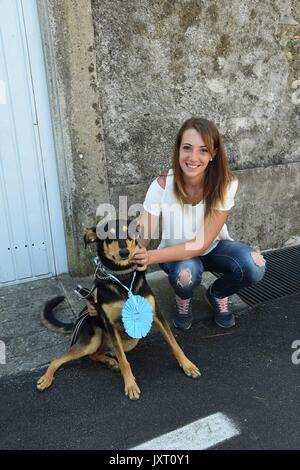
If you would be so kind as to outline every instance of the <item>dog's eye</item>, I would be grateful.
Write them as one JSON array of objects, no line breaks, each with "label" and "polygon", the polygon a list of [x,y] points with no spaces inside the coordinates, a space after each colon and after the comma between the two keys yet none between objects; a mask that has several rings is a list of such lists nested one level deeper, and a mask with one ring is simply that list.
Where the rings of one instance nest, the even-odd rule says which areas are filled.
[{"label": "dog's eye", "polygon": [[111,228],[110,231],[111,234],[115,234],[116,232],[114,228]]},{"label": "dog's eye", "polygon": [[124,225],[122,228],[123,231],[126,232],[127,232],[127,226]]}]

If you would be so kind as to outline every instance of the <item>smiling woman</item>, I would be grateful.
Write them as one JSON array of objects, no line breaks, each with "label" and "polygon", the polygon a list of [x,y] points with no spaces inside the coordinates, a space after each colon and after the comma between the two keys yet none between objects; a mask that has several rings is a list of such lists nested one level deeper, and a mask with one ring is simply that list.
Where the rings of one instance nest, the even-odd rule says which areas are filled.
[{"label": "smiling woman", "polygon": [[[191,118],[184,123],[177,134],[173,158],[173,166],[164,177],[160,176],[151,183],[144,201],[144,212],[141,217],[142,234],[141,247],[136,253],[132,261],[138,265],[138,270],[145,270],[149,264],[158,264],[168,275],[169,281],[175,292],[176,310],[173,321],[175,327],[186,330],[192,326],[192,304],[193,290],[201,283],[202,273],[208,271],[225,273],[219,278],[207,289],[206,297],[213,309],[215,322],[224,329],[235,325],[235,318],[229,307],[229,296],[237,292],[242,288],[259,282],[265,273],[265,263],[263,257],[248,245],[234,240],[230,237],[225,223],[230,209],[234,206],[234,199],[238,185],[238,180],[230,170],[223,142],[219,132],[213,122],[203,118]],[[160,214],[162,215],[162,239],[157,250],[147,250],[146,247],[156,230]]]}]

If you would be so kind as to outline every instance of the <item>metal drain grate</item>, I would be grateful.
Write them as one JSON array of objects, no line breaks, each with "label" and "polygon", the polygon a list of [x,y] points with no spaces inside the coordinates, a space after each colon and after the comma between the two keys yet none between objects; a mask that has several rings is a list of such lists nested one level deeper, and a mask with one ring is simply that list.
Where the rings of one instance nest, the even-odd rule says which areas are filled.
[{"label": "metal drain grate", "polygon": [[[247,304],[251,306],[264,302],[296,293],[296,292],[300,292],[300,245],[262,253],[266,261],[266,271],[262,280],[254,286],[248,287],[240,290],[237,295]],[[213,272],[215,276],[220,277],[221,274]]]}]

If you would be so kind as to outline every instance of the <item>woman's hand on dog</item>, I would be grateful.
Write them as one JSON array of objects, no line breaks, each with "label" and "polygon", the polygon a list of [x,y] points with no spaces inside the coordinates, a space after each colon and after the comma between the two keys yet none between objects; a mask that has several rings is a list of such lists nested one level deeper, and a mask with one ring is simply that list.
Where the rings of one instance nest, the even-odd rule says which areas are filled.
[{"label": "woman's hand on dog", "polygon": [[146,270],[149,263],[149,254],[146,248],[141,246],[138,246],[135,251],[134,254],[131,259],[131,263],[139,265],[137,267],[137,271],[144,271]]}]

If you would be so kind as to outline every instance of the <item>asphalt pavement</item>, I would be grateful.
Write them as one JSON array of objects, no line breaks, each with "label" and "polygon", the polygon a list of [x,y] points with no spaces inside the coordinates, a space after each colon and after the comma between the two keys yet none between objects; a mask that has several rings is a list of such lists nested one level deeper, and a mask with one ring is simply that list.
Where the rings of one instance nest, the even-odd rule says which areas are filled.
[{"label": "asphalt pavement", "polygon": [[[210,318],[196,322],[188,332],[176,332],[176,338],[189,358],[200,367],[202,375],[196,380],[186,376],[178,366],[165,341],[157,334],[141,342],[138,347],[127,355],[142,393],[139,400],[131,401],[124,395],[121,375],[100,364],[84,359],[63,366],[58,372],[51,388],[43,392],[36,390],[35,383],[46,368],[39,366],[34,369],[4,376],[0,380],[0,449],[94,449],[119,450],[132,449],[167,434],[217,414],[224,416],[234,425],[237,431],[233,437],[228,437],[212,446],[208,438],[207,445],[214,449],[300,449],[300,352],[300,299],[300,293],[244,310],[238,315],[236,327],[229,330],[223,330],[214,324]],[[196,448],[197,442],[191,438],[191,449]],[[214,430],[207,424],[207,432],[213,434]]]}]

